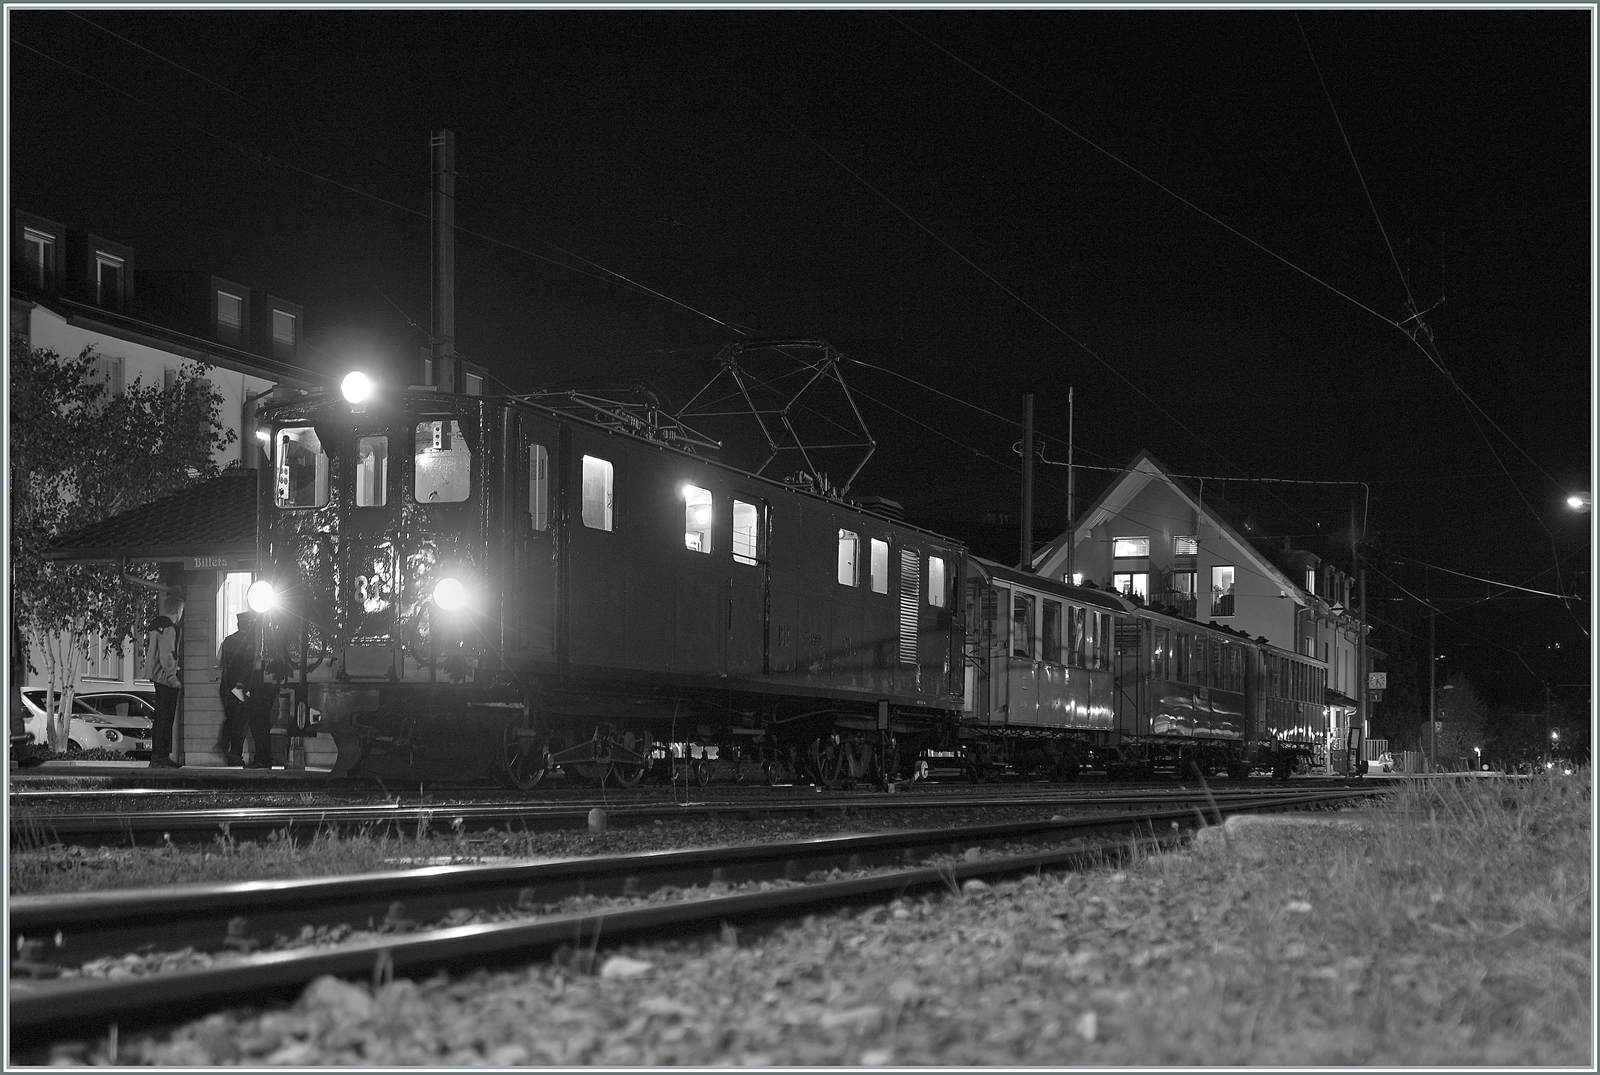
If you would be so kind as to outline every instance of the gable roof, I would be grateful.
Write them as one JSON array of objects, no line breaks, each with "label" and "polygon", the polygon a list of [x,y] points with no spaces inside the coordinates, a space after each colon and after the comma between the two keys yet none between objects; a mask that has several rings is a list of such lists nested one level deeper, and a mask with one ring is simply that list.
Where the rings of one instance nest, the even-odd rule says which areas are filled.
[{"label": "gable roof", "polygon": [[1297,602],[1304,605],[1312,603],[1310,597],[1280,568],[1267,559],[1256,546],[1241,535],[1228,519],[1219,514],[1214,504],[1209,505],[1184,481],[1176,477],[1147,450],[1141,450],[1118,477],[1110,484],[1072,526],[1034,553],[1031,567],[1041,574],[1048,567],[1053,575],[1063,565],[1069,541],[1075,547],[1078,540],[1108,519],[1118,515],[1152,482],[1159,482],[1170,488],[1197,516],[1215,527],[1261,575],[1271,579]]},{"label": "gable roof", "polygon": [[227,557],[252,558],[256,555],[257,473],[254,469],[231,468],[216,477],[56,538],[44,554],[48,560],[97,561],[128,559],[170,559],[200,557]]}]

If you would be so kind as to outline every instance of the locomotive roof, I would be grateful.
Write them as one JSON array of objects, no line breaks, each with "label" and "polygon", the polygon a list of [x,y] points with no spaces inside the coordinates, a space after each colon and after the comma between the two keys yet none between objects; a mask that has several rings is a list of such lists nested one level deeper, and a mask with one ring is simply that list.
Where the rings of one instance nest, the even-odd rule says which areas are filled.
[{"label": "locomotive roof", "polygon": [[[696,454],[672,444],[613,427],[537,402],[511,395],[474,395],[448,394],[412,387],[387,396],[381,405],[366,404],[361,414],[369,416],[385,405],[393,409],[425,413],[433,413],[486,403],[535,411],[559,421],[585,426],[605,435],[682,456],[686,459],[781,490],[788,495],[800,496],[841,508],[932,537],[966,552],[967,542],[840,497],[827,495],[762,475],[751,473],[713,458]],[[310,393],[264,408],[263,417],[271,419],[274,414],[305,415],[331,404],[348,409],[338,391],[331,390]]]}]

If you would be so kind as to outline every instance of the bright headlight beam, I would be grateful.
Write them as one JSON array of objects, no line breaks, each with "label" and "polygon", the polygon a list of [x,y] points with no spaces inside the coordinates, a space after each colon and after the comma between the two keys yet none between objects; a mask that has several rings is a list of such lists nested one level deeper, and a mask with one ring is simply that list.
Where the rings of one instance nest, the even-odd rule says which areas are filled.
[{"label": "bright headlight beam", "polygon": [[366,400],[372,393],[372,384],[369,378],[361,371],[353,371],[345,376],[341,385],[341,391],[347,401],[353,404],[358,404]]},{"label": "bright headlight beam", "polygon": [[276,594],[273,586],[265,580],[258,580],[251,585],[247,592],[247,601],[252,610],[258,613],[265,613],[276,605]]},{"label": "bright headlight beam", "polygon": [[460,581],[451,577],[445,577],[438,582],[434,591],[434,599],[440,608],[448,612],[457,611],[465,606],[467,599],[466,590]]}]

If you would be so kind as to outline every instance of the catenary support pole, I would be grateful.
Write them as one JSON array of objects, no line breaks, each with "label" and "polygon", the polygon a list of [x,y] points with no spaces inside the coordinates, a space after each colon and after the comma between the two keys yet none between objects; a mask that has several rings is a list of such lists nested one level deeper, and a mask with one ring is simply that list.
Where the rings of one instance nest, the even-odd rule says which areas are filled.
[{"label": "catenary support pole", "polygon": [[1034,397],[1032,392],[1024,395],[1024,428],[1022,448],[1022,486],[1019,569],[1025,571],[1032,570],[1033,536],[1033,462],[1034,446],[1033,411]]}]

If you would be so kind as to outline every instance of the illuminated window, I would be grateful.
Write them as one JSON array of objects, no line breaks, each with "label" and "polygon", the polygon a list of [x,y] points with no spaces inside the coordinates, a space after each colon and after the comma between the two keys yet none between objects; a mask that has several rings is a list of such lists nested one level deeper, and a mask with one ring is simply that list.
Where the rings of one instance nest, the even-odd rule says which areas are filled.
[{"label": "illuminated window", "polygon": [[685,505],[685,520],[684,543],[688,550],[705,554],[712,553],[712,536],[714,511],[712,495],[709,490],[685,484],[682,489]]},{"label": "illuminated window", "polygon": [[1212,567],[1212,617],[1230,617],[1234,615],[1234,599],[1235,569],[1232,565],[1217,565]]},{"label": "illuminated window", "polygon": [[838,532],[838,548],[837,577],[839,584],[854,587],[859,585],[857,567],[859,552],[859,538],[856,533],[841,529]]},{"label": "illuminated window", "polygon": [[760,510],[756,505],[743,502],[736,499],[733,503],[733,556],[736,562],[752,565],[757,564],[760,550]]},{"label": "illuminated window", "polygon": [[549,488],[548,455],[546,448],[538,443],[528,446],[529,482],[529,496],[528,507],[532,529],[540,533],[549,529]]},{"label": "illuminated window", "polygon": [[216,294],[216,318],[217,338],[224,343],[237,344],[241,342],[243,334],[244,304],[242,296],[219,290]]},{"label": "illuminated window", "polygon": [[317,507],[327,504],[329,493],[328,473],[329,467],[328,459],[313,428],[306,426],[283,429],[278,433],[276,463],[276,506],[286,508]]},{"label": "illuminated window", "polygon": [[929,604],[938,607],[946,607],[948,587],[945,561],[942,557],[929,556],[928,561],[928,584],[927,599]]},{"label": "illuminated window", "polygon": [[869,539],[870,556],[871,588],[874,593],[887,594],[889,586],[889,547],[887,542],[879,539]]},{"label": "illuminated window", "polygon": [[388,463],[387,436],[363,436],[358,438],[356,458],[355,503],[357,507],[385,506],[386,502]]},{"label": "illuminated window", "polygon": [[1316,570],[1308,567],[1305,572],[1305,588],[1308,594],[1312,595],[1316,595]]},{"label": "illuminated window", "polygon": [[1182,535],[1174,537],[1174,556],[1196,556],[1198,549],[1198,537],[1193,535]]},{"label": "illuminated window", "polygon": [[606,460],[586,455],[582,459],[582,519],[585,527],[605,531],[612,531],[614,506],[613,493],[613,464]]},{"label": "illuminated window", "polygon": [[471,489],[471,471],[472,453],[462,433],[460,423],[452,418],[419,422],[415,428],[414,467],[414,499],[424,504],[462,502],[468,499]]},{"label": "illuminated window", "polygon": [[1113,558],[1136,558],[1149,556],[1149,539],[1147,535],[1138,537],[1117,537],[1113,539]]},{"label": "illuminated window", "polygon": [[49,287],[55,281],[56,245],[55,237],[47,233],[30,228],[24,228],[23,248],[27,284],[41,288]]},{"label": "illuminated window", "polygon": [[217,628],[214,634],[219,655],[223,639],[238,629],[238,615],[249,608],[247,601],[248,590],[253,580],[252,572],[229,572],[223,575],[222,585],[218,588],[215,611]]},{"label": "illuminated window", "polygon": [[1144,601],[1148,601],[1148,584],[1149,576],[1147,572],[1135,572],[1133,573],[1114,573],[1112,578],[1114,591],[1126,597],[1135,596]]}]

